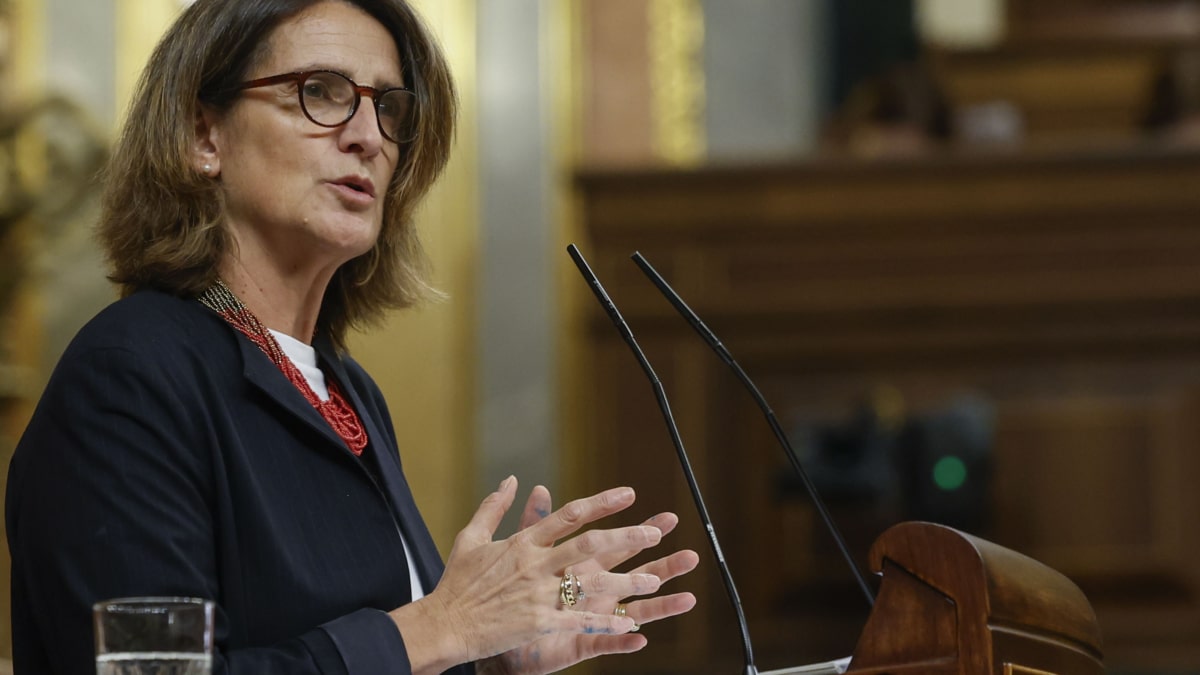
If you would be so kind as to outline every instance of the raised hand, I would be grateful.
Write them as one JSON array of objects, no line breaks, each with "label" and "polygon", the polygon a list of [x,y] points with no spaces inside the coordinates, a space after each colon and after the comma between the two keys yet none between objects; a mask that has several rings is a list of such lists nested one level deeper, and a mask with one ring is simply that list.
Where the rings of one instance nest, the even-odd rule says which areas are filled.
[{"label": "raised hand", "polygon": [[[495,660],[495,671],[525,675],[553,672],[599,655],[635,652],[646,646],[647,638],[635,632],[641,625],[689,611],[697,602],[691,593],[680,593],[636,600],[624,604],[620,601],[635,594],[623,593],[612,581],[617,575],[610,573],[613,568],[638,554],[642,549],[627,548],[600,552],[570,569],[585,596],[570,611],[617,615],[617,607],[625,608],[624,615],[637,622],[630,632],[621,634],[561,632],[547,635],[531,644],[509,651]],[[631,570],[628,575],[650,575],[664,583],[695,568],[699,559],[695,552],[684,549]],[[534,526],[550,513],[551,503],[549,491],[538,485],[531,493],[521,517],[522,531]],[[643,522],[644,526],[657,528],[665,535],[672,531],[679,521],[673,513],[661,513]]]},{"label": "raised hand", "polygon": [[[659,523],[577,533],[585,525],[628,508],[636,498],[630,488],[615,488],[568,504],[549,514],[549,493],[536,489],[525,509],[529,524],[508,539],[492,541],[501,519],[513,503],[518,481],[510,477],[485,499],[467,526],[457,536],[440,583],[428,596],[390,612],[403,636],[414,672],[439,672],[453,665],[511,651],[504,659],[491,663],[519,673],[550,672],[598,653],[636,650],[645,644],[644,636],[627,635],[641,618],[632,605],[628,617],[614,615],[615,599],[652,593],[659,588],[663,573],[669,578],[695,566],[687,557],[672,556],[628,574],[614,574],[606,570],[662,540],[663,527],[674,528],[674,517],[663,517]],[[570,611],[562,609],[559,597],[563,576],[569,568],[597,590]],[[646,620],[684,611],[695,601],[690,595],[677,601],[644,606]],[[613,640],[595,642],[603,636]]]}]

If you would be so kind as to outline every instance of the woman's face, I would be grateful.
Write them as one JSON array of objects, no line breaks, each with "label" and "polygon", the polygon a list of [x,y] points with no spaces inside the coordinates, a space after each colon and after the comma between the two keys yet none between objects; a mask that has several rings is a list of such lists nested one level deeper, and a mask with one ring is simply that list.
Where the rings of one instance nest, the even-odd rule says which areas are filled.
[{"label": "woman's face", "polygon": [[[364,95],[354,116],[342,126],[327,129],[307,119],[300,106],[295,82],[244,90],[237,101],[222,115],[206,111],[198,135],[198,164],[210,164],[210,174],[218,174],[225,194],[226,219],[237,242],[235,253],[245,263],[276,265],[283,274],[302,274],[311,269],[330,270],[371,249],[380,231],[387,188],[399,158],[400,147],[382,136],[370,97]],[[350,4],[334,1],[318,3],[278,26],[270,35],[268,57],[248,73],[247,80],[294,72],[322,69],[341,73],[357,83],[381,89],[404,85],[397,48],[389,32],[371,16]]]}]

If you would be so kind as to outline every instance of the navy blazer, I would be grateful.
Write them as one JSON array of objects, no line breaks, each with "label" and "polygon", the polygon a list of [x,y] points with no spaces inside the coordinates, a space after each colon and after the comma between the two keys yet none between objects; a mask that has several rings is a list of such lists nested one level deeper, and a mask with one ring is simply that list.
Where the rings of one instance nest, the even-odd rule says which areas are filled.
[{"label": "navy blazer", "polygon": [[258,347],[199,302],[145,290],[111,305],[83,328],[62,357],[15,452],[7,480],[6,521],[12,561],[12,620],[16,674],[90,675],[95,672],[90,605],[105,598],[155,595],[211,598],[218,603],[214,672],[251,675],[376,675],[410,673],[404,641],[386,612],[412,600],[400,531],[411,547],[423,586],[431,591],[441,576],[442,563],[405,480],[387,407],[376,385],[352,359],[336,354],[327,340],[315,341],[323,367],[340,385],[364,423],[370,442],[362,457],[355,457],[320,415]]}]

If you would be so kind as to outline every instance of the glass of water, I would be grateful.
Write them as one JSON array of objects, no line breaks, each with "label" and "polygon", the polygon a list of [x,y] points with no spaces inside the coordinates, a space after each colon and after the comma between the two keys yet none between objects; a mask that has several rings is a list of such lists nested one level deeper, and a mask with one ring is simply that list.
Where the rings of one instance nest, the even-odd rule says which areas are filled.
[{"label": "glass of water", "polygon": [[211,675],[212,669],[214,602],[202,599],[167,597],[134,597],[102,601],[93,606],[97,675]]}]

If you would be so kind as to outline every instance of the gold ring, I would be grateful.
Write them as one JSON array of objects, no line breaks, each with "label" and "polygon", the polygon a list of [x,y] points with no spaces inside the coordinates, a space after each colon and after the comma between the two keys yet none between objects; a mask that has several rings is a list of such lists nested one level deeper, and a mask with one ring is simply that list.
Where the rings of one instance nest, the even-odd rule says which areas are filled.
[{"label": "gold ring", "polygon": [[578,602],[583,599],[583,594],[579,580],[572,572],[566,571],[563,576],[560,585],[560,601],[562,605],[569,608],[574,606]]},{"label": "gold ring", "polygon": [[[613,612],[617,617],[627,617],[627,605],[624,603],[618,603]],[[629,632],[638,632],[640,629],[640,625],[635,622]]]}]

